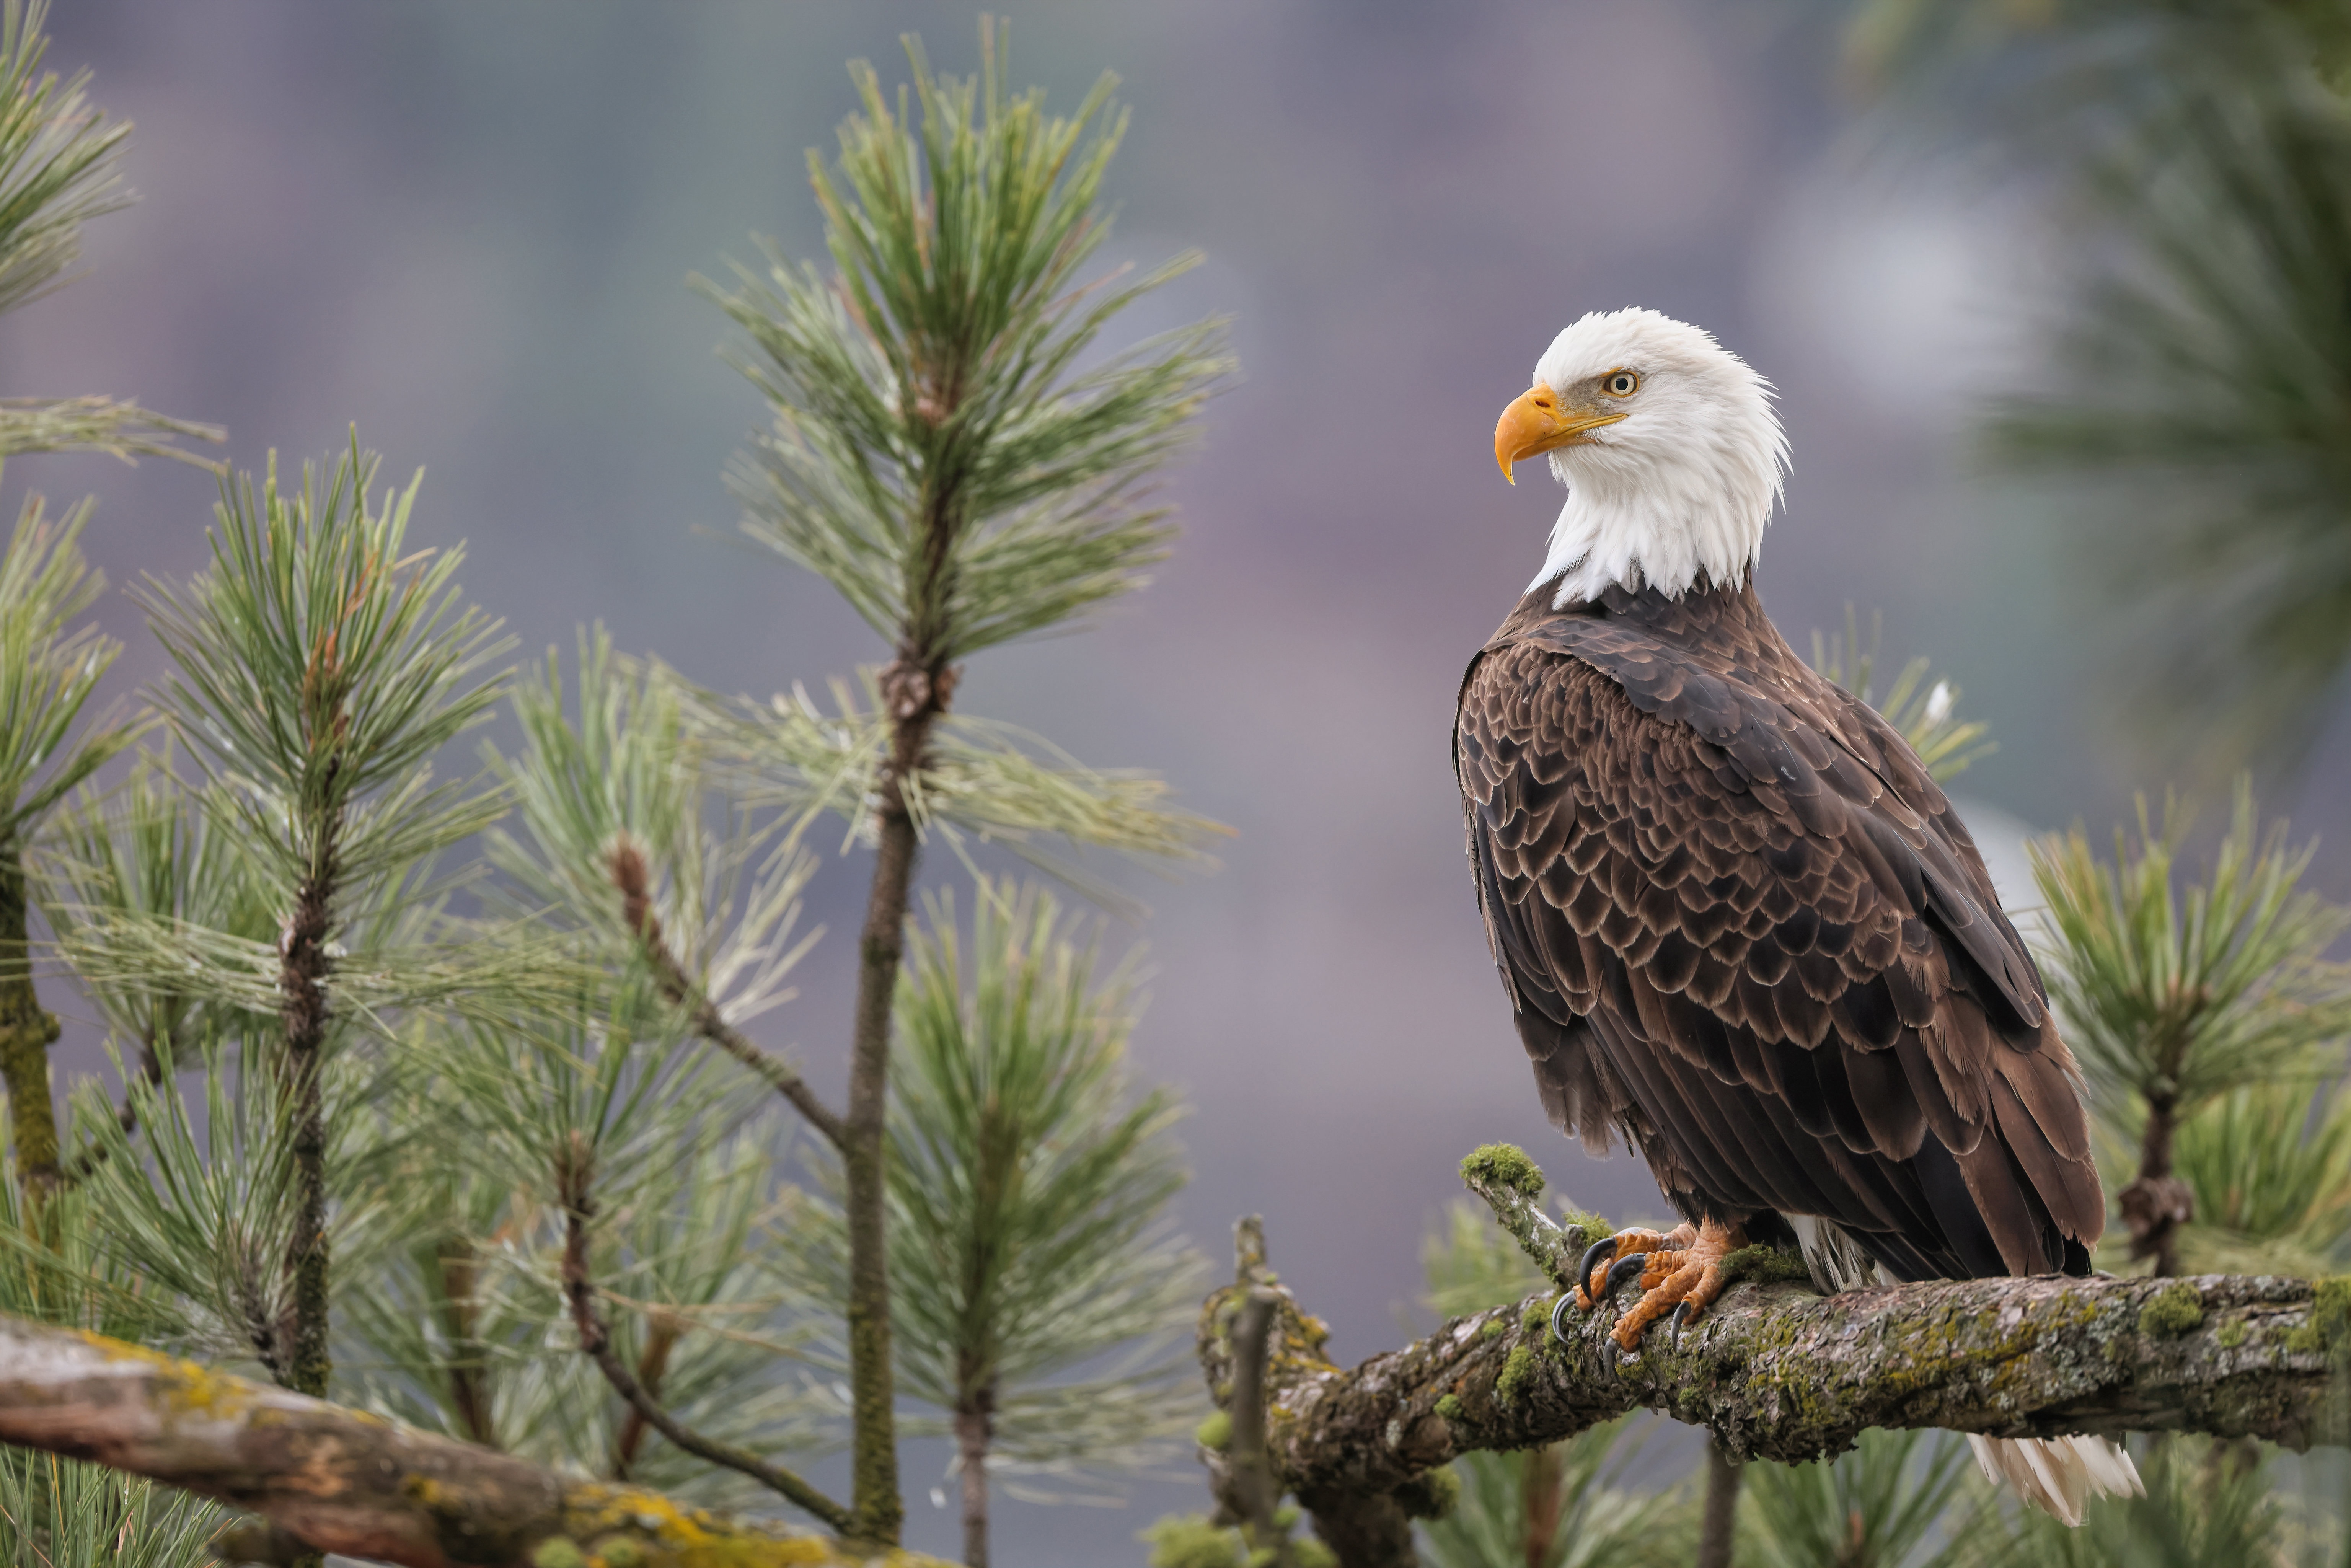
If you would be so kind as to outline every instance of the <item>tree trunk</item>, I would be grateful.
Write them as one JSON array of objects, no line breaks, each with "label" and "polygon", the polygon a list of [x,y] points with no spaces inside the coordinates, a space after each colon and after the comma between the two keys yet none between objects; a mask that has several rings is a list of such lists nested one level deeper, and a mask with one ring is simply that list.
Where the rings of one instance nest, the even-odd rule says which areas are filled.
[{"label": "tree trunk", "polygon": [[895,1545],[904,1523],[894,1444],[893,1384],[885,1233],[886,1178],[884,1133],[892,1018],[911,887],[920,842],[900,784],[922,767],[932,726],[951,682],[900,664],[883,682],[894,721],[892,756],[878,786],[876,860],[861,939],[851,1077],[842,1143],[846,1218],[851,1257],[847,1312],[853,1425],[852,1535],[877,1545]]},{"label": "tree trunk", "polygon": [[2178,1119],[2176,1102],[2168,1097],[2150,1095],[2147,1102],[2138,1176],[2118,1194],[2118,1208],[2132,1237],[2130,1254],[2136,1260],[2154,1259],[2154,1274],[2168,1277],[2179,1273],[2178,1236],[2179,1227],[2193,1219],[2193,1191],[2174,1174],[2174,1143]]},{"label": "tree trunk", "polygon": [[281,940],[280,1001],[298,1207],[288,1262],[294,1280],[294,1323],[285,1383],[296,1392],[324,1397],[331,1370],[329,1339],[329,1266],[324,1163],[327,1137],[323,1103],[322,1056],[329,1017],[323,982],[332,965],[327,951],[334,886],[333,828],[326,829],[329,847],[320,858],[325,869],[299,884],[293,915]]},{"label": "tree trunk", "polygon": [[986,1464],[992,1439],[992,1418],[987,1406],[992,1403],[984,1394],[968,1407],[956,1410],[954,1424],[957,1447],[964,1544],[963,1561],[967,1568],[987,1568],[988,1559],[989,1500]]},{"label": "tree trunk", "polygon": [[1737,1501],[1741,1479],[1740,1467],[1724,1452],[1720,1444],[1709,1437],[1706,1446],[1707,1476],[1700,1538],[1695,1568],[1731,1568]]},{"label": "tree trunk", "polygon": [[59,1036],[58,1019],[40,1008],[29,966],[29,915],[21,845],[10,837],[0,841],[0,1082],[5,1082],[13,1131],[17,1174],[26,1192],[36,1199],[55,1186],[59,1177],[59,1145],[47,1050]]}]

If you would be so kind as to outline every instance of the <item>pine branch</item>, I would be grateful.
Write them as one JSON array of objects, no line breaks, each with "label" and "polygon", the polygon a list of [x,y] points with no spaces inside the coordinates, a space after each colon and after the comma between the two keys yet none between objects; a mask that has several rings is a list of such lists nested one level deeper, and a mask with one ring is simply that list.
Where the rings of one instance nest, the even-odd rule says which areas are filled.
[{"label": "pine branch", "polygon": [[164,416],[131,402],[97,395],[60,398],[0,398],[0,457],[34,453],[95,451],[130,462],[142,455],[162,456],[218,473],[220,464],[176,444],[184,439],[217,444],[226,439],[225,430],[216,426]]},{"label": "pine branch", "polygon": [[582,1350],[635,1414],[679,1448],[699,1458],[752,1478],[839,1531],[852,1534],[856,1521],[852,1513],[789,1470],[692,1431],[665,1411],[611,1347],[610,1330],[598,1309],[589,1258],[589,1226],[596,1212],[592,1190],[592,1155],[584,1138],[576,1137],[556,1181],[567,1225],[562,1267],[564,1291]]},{"label": "pine branch", "polygon": [[624,838],[611,852],[608,862],[612,884],[622,895],[624,922],[636,936],[664,998],[684,1011],[694,1031],[765,1080],[837,1149],[842,1148],[848,1132],[841,1120],[788,1063],[766,1051],[729,1024],[716,1005],[695,986],[667,944],[658,915],[653,914],[643,852]]},{"label": "pine branch", "polygon": [[[862,1568],[871,1557],[818,1539],[691,1510],[647,1489],[582,1480],[499,1453],[90,1334],[0,1317],[0,1441],[99,1463],[217,1500],[270,1520],[310,1547],[413,1568],[545,1568],[551,1563],[632,1559],[655,1568],[723,1557],[737,1568]],[[946,1568],[935,1559],[901,1552],[907,1568]]]},{"label": "pine branch", "polygon": [[[1280,1286],[1269,1369],[1270,1449],[1277,1475],[1314,1513],[1326,1539],[1367,1511],[1436,1509],[1426,1477],[1458,1455],[1554,1443],[1632,1409],[1648,1408],[1708,1429],[1728,1458],[1805,1461],[1844,1450],[1870,1427],[1935,1428],[2010,1437],[2177,1429],[2266,1439],[2294,1448],[2351,1441],[2351,1411],[2341,1396],[2341,1368],[2351,1349],[2351,1284],[2220,1276],[2176,1281],[2053,1276],[1902,1285],[1823,1298],[1796,1284],[1764,1282],[1777,1259],[1757,1249],[1748,1282],[1735,1285],[1675,1343],[1660,1330],[1613,1373],[1603,1363],[1604,1317],[1568,1310],[1563,1343],[1552,1334],[1552,1293],[1453,1321],[1431,1337],[1342,1371],[1322,1354],[1326,1331]],[[1557,1281],[1573,1277],[1588,1228],[1553,1224],[1535,1205],[1542,1177],[1518,1150],[1485,1150],[1464,1168],[1501,1222]],[[1212,1392],[1233,1386],[1235,1305],[1265,1283],[1262,1255],[1244,1246],[1236,1284],[1210,1297],[1200,1316],[1200,1358]]]}]

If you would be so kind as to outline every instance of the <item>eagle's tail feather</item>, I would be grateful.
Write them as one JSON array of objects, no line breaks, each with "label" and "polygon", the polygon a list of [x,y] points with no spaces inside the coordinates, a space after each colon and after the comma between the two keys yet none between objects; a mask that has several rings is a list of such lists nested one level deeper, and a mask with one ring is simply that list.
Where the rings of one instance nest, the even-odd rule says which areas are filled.
[{"label": "eagle's tail feather", "polygon": [[2085,1435],[2045,1438],[2004,1439],[1969,1434],[1968,1440],[1985,1476],[1996,1485],[2003,1485],[2070,1527],[2082,1523],[2084,1500],[2089,1496],[2144,1496],[2144,1487],[2127,1451],[2105,1438]]}]

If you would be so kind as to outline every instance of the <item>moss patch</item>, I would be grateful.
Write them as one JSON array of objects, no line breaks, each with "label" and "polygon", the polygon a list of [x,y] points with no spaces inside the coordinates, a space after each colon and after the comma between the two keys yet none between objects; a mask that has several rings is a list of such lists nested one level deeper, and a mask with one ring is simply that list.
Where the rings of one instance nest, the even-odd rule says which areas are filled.
[{"label": "moss patch", "polygon": [[1228,1447],[1231,1438],[1231,1420],[1227,1411],[1214,1411],[1200,1422],[1195,1432],[1196,1441],[1200,1447],[1213,1450],[1222,1450]]},{"label": "moss patch", "polygon": [[1512,1349],[1494,1385],[1496,1396],[1504,1403],[1517,1403],[1535,1375],[1536,1358],[1532,1349],[1522,1343]]},{"label": "moss patch", "polygon": [[1555,1304],[1555,1299],[1538,1298],[1527,1303],[1520,1313],[1520,1325],[1523,1331],[1533,1332],[1546,1327]]},{"label": "moss patch", "polygon": [[1617,1228],[1599,1214],[1562,1204],[1559,1221],[1564,1228],[1581,1231],[1583,1238],[1583,1245],[1587,1247],[1616,1234]]},{"label": "moss patch", "polygon": [[2141,1307],[2137,1321],[2140,1333],[2149,1337],[2177,1337],[2199,1327],[2204,1318],[2199,1293],[2193,1285],[2184,1281],[2168,1286]]},{"label": "moss patch", "polygon": [[1726,1285],[1742,1281],[1769,1282],[1810,1282],[1810,1273],[1802,1257],[1772,1246],[1758,1244],[1736,1249],[1724,1258],[1722,1268]]},{"label": "moss patch", "polygon": [[2286,1335],[2286,1348],[2297,1354],[2331,1353],[2339,1356],[2351,1347],[2351,1276],[2337,1275],[2315,1281],[2308,1322]]},{"label": "moss patch", "polygon": [[1480,1326],[1479,1334],[1481,1338],[1490,1339],[1499,1337],[1509,1332],[1508,1321],[1499,1317],[1487,1319]]},{"label": "moss patch", "polygon": [[1481,1146],[1461,1161],[1460,1173],[1466,1184],[1511,1190],[1531,1200],[1540,1198],[1546,1182],[1542,1172],[1524,1151],[1510,1144],[1491,1144]]},{"label": "moss patch", "polygon": [[2233,1319],[2223,1322],[2215,1332],[2215,1340],[2222,1348],[2235,1349],[2243,1345],[2250,1337],[2249,1326],[2241,1319]]},{"label": "moss patch", "polygon": [[532,1552],[529,1559],[532,1568],[588,1568],[588,1559],[579,1546],[567,1537],[557,1536],[542,1541]]},{"label": "moss patch", "polygon": [[1435,1406],[1436,1413],[1448,1422],[1461,1420],[1466,1411],[1461,1400],[1455,1394],[1447,1393],[1437,1400]]}]

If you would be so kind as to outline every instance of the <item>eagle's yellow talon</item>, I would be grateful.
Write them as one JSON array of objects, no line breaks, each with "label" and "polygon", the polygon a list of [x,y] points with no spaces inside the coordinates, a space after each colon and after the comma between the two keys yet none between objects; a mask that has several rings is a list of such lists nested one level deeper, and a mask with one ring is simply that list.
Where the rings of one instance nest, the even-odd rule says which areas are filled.
[{"label": "eagle's yellow talon", "polygon": [[1721,1227],[1709,1220],[1699,1228],[1694,1239],[1684,1249],[1668,1255],[1674,1266],[1652,1284],[1648,1274],[1644,1275],[1645,1294],[1617,1322],[1610,1334],[1623,1351],[1634,1351],[1649,1325],[1680,1307],[1684,1325],[1695,1320],[1726,1288],[1721,1261],[1747,1242],[1742,1228]]}]

